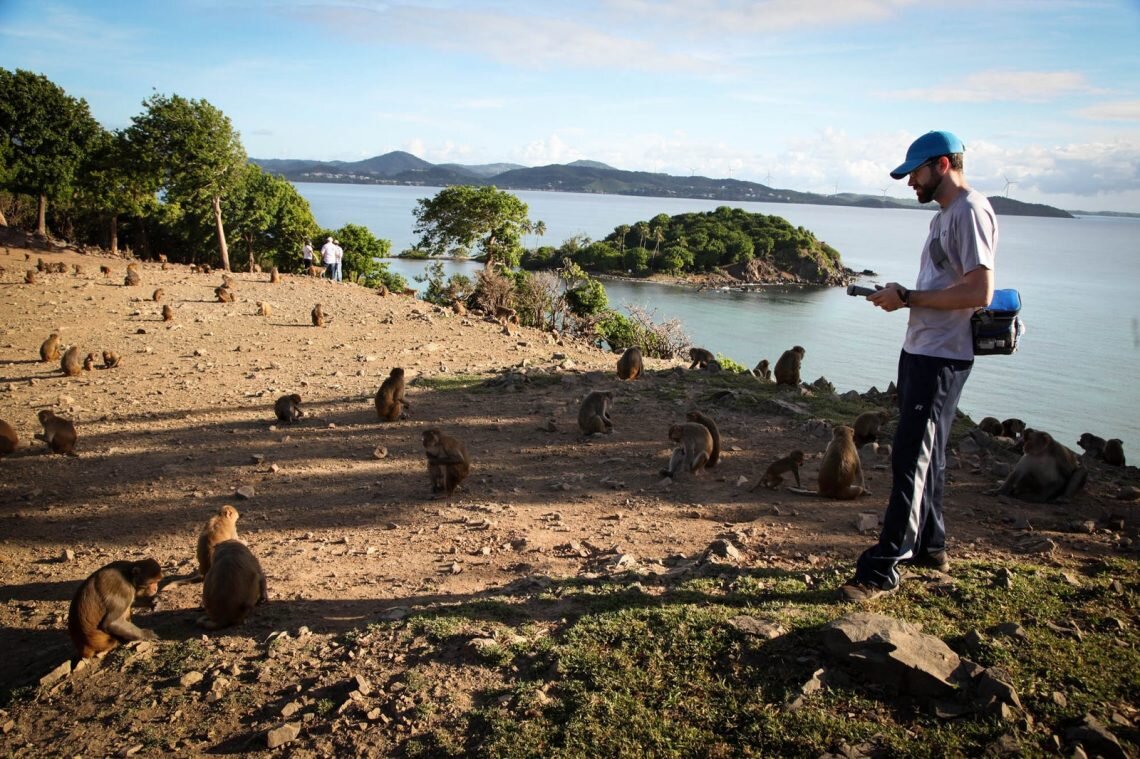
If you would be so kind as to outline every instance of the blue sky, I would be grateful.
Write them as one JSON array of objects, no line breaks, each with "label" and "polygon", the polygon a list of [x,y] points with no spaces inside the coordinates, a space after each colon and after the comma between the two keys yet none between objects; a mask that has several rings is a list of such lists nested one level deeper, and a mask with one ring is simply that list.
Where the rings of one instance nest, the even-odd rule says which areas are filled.
[{"label": "blue sky", "polygon": [[971,184],[985,192],[1072,209],[1140,212],[1140,0],[959,0],[954,3],[905,0],[529,0],[422,0],[396,3],[367,0],[0,0],[0,67],[40,72],[75,96],[86,98],[97,119],[110,129],[126,127],[152,91],[206,99],[230,116],[251,157],[354,160],[402,149],[435,163],[512,162],[530,166],[592,158],[623,169],[738,178],[812,192],[848,191],[914,197],[905,184],[887,178],[913,138],[930,129],[954,130],[967,144],[966,173]]}]

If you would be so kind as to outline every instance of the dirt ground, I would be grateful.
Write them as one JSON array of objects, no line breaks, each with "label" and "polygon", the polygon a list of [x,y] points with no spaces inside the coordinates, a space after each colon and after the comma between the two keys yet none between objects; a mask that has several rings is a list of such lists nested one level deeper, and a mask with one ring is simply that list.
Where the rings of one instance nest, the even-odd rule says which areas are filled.
[{"label": "dirt ground", "polygon": [[[0,461],[0,679],[7,689],[36,683],[73,654],[66,632],[67,603],[84,577],[112,560],[154,557],[170,576],[193,571],[196,534],[224,503],[240,509],[239,533],[262,561],[271,599],[240,626],[207,636],[196,626],[202,585],[183,585],[164,592],[155,611],[136,613],[136,621],[170,641],[201,641],[208,682],[254,682],[274,703],[251,703],[205,729],[193,709],[208,696],[170,700],[108,668],[41,687],[38,702],[14,701],[0,717],[0,754],[128,754],[152,743],[177,754],[239,749],[282,721],[289,702],[313,703],[307,691],[362,672],[374,683],[387,682],[385,699],[342,720],[376,725],[376,735],[347,744],[335,715],[318,715],[306,728],[318,741],[297,753],[345,750],[385,753],[416,728],[399,717],[399,676],[406,656],[363,634],[369,622],[513,588],[602,572],[623,558],[660,567],[701,553],[717,538],[730,537],[749,565],[842,572],[875,535],[855,529],[860,512],[881,513],[890,478],[884,459],[872,460],[867,484],[876,495],[845,504],[751,487],[768,462],[798,447],[810,453],[804,484],[813,482],[827,440],[805,418],[714,401],[718,388],[705,373],[681,371],[682,362],[648,361],[648,377],[623,384],[614,377],[615,356],[586,344],[455,315],[410,298],[300,276],[235,273],[237,303],[215,302],[221,273],[197,274],[182,265],[139,264],[142,285],[124,286],[125,260],[102,256],[9,247],[0,252],[0,414],[20,435],[19,449]],[[1031,556],[1033,561],[1060,563],[1088,555],[1135,554],[1137,505],[1115,499],[1119,489],[1138,484],[1135,467],[1117,471],[1093,462],[1090,488],[1069,505],[1030,505],[983,494],[997,481],[989,461],[963,452],[950,474],[946,504],[952,557]],[[724,452],[721,464],[706,477],[667,482],[656,474],[668,458],[667,428],[697,404],[719,422]],[[475,461],[472,475],[452,501],[430,500],[420,432],[434,425],[463,438]],[[113,350],[122,355],[122,366],[64,377],[58,362],[40,363],[38,346],[54,330],[83,353]],[[593,389],[613,389],[615,434],[584,441],[575,426],[578,402]],[[395,365],[407,370],[410,418],[378,423],[371,399]],[[71,418],[78,427],[77,457],[51,455],[35,436],[40,408]],[[459,710],[487,675],[478,667],[451,667],[439,677]],[[457,374],[499,379],[512,367],[525,367],[528,377],[487,389],[439,389]],[[139,697],[134,718],[160,733],[152,739],[108,716],[107,702]],[[272,405],[279,394],[300,393],[306,417],[292,427],[275,422]],[[291,640],[286,667],[250,663],[274,637]],[[347,660],[335,640],[352,630],[371,655]],[[69,269],[23,283],[39,257]],[[332,319],[324,328],[312,327],[309,310],[318,302]],[[166,642],[138,647],[130,656],[154,656]],[[272,316],[257,316],[258,301],[271,303]],[[164,303],[173,307],[173,321],[160,318]]]}]

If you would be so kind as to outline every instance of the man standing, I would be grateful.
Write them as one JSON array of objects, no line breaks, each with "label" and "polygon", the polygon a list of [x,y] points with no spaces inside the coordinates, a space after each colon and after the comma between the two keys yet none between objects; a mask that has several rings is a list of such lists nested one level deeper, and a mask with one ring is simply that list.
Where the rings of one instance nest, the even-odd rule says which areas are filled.
[{"label": "man standing", "polygon": [[307,275],[313,264],[313,249],[310,241],[306,240],[303,246],[302,251],[303,265]]},{"label": "man standing", "polygon": [[331,280],[335,280],[336,266],[336,248],[332,236],[328,236],[325,243],[321,249],[322,262],[325,267],[325,275]]},{"label": "man standing", "polygon": [[901,562],[944,571],[948,570],[942,505],[946,448],[959,397],[973,365],[973,344],[970,320],[975,308],[988,306],[993,296],[995,256],[998,238],[996,216],[986,197],[968,186],[964,174],[964,144],[950,132],[932,131],[913,141],[902,164],[890,173],[895,180],[906,176],[920,203],[937,202],[940,207],[931,222],[914,290],[892,282],[866,298],[886,312],[909,308],[908,328],[899,360],[897,385],[900,417],[892,448],[893,483],[878,543],[860,555],[854,577],[839,589],[843,601],[866,602],[896,590],[901,579],[897,566]]},{"label": "man standing", "polygon": [[338,240],[334,239],[333,242],[335,249],[335,262],[336,266],[335,271],[335,281],[342,282],[343,256],[344,252]]}]

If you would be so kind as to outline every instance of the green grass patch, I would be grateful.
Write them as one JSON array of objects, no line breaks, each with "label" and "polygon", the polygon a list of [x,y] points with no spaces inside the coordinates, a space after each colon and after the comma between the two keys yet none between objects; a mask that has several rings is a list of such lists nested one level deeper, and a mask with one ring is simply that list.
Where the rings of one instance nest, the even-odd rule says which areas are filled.
[{"label": "green grass patch", "polygon": [[477,389],[485,378],[477,375],[465,374],[447,374],[428,377],[419,377],[414,382],[415,386],[438,391],[468,391]]}]

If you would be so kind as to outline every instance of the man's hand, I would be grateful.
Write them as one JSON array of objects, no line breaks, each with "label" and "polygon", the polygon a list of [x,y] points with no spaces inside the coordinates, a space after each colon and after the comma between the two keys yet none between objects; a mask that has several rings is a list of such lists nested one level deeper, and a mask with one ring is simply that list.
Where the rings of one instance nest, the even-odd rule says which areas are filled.
[{"label": "man's hand", "polygon": [[888,312],[892,312],[905,306],[901,297],[901,293],[904,288],[899,283],[890,282],[866,298],[876,306]]}]

